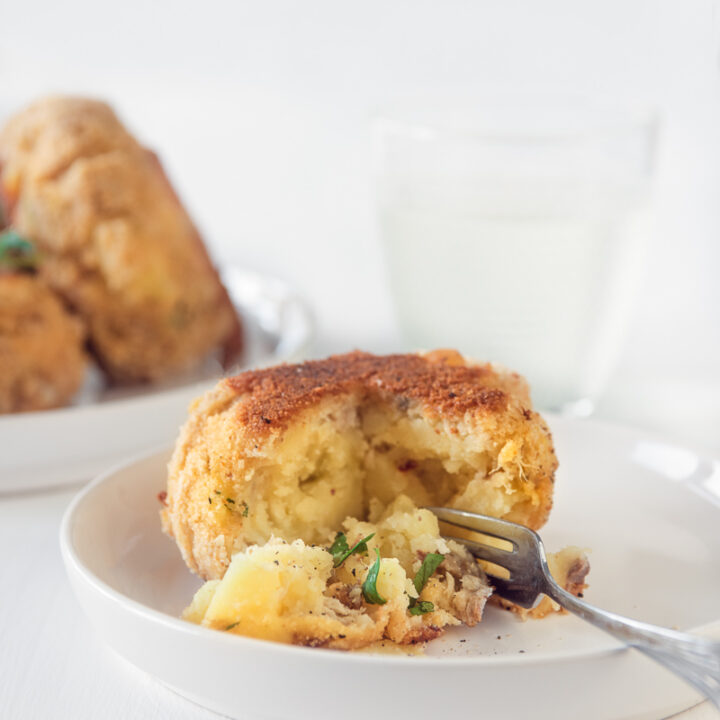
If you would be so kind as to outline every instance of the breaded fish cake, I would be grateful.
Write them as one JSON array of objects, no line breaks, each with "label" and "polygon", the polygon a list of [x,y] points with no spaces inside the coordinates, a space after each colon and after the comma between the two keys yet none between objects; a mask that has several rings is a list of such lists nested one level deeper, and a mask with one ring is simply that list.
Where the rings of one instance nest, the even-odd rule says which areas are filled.
[{"label": "breaded fish cake", "polygon": [[322,360],[244,373],[224,380],[194,403],[170,463],[163,527],[175,539],[190,569],[207,579],[221,579],[233,554],[274,537],[321,544],[349,517],[365,520],[371,511],[377,515],[403,494],[417,505],[448,506],[508,519],[536,529],[546,521],[552,504],[553,480],[557,464],[549,431],[541,417],[532,409],[527,387],[521,376],[487,365],[474,365],[452,350],[421,354],[381,356],[355,352]]},{"label": "breaded fish cake", "polygon": [[48,409],[62,406],[71,400],[82,383],[87,365],[87,359],[84,350],[84,333],[80,321],[66,310],[58,299],[37,276],[15,273],[0,273],[0,413],[6,413]]},{"label": "breaded fish cake", "polygon": [[155,380],[194,367],[213,350],[224,348],[227,358],[237,354],[241,341],[240,322],[193,224],[172,189],[156,157],[133,139],[107,104],[86,99],[61,97],[41,100],[12,118],[0,134],[0,197],[4,198],[5,214],[20,233],[34,242],[43,254],[43,276],[87,324],[90,344],[103,368],[117,381]]}]

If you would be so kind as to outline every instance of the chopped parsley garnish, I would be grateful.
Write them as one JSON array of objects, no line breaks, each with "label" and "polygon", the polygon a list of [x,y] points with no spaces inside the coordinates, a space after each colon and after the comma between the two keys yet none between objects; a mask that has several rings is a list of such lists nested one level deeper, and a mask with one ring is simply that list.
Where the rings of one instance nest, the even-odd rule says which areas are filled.
[{"label": "chopped parsley garnish", "polygon": [[239,621],[237,621],[226,626],[225,630],[228,631],[234,628],[239,625]]},{"label": "chopped parsley garnish", "polygon": [[353,554],[358,554],[367,555],[368,551],[367,542],[373,537],[375,533],[371,534],[357,542],[351,549],[348,545],[345,533],[339,532],[329,550],[333,558],[333,564],[335,568],[339,567],[347,558]]},{"label": "chopped parsley garnish", "polygon": [[422,615],[434,611],[434,604],[429,601],[421,601],[411,598],[410,603],[408,610],[411,615]]},{"label": "chopped parsley garnish", "polygon": [[380,567],[380,554],[377,548],[375,550],[377,557],[375,561],[369,570],[366,578],[362,586],[362,593],[366,602],[372,604],[385,604],[386,600],[381,597],[377,591],[376,584]]},{"label": "chopped parsley garnish", "polygon": [[[421,566],[412,581],[419,596],[430,578],[444,559],[444,555],[437,553],[428,553],[423,560]],[[425,614],[434,610],[434,604],[428,601],[424,601],[414,598],[410,598],[408,609],[411,615],[420,615]]]},{"label": "chopped parsley garnish", "polygon": [[8,230],[0,234],[0,268],[15,271],[31,271],[36,270],[39,260],[38,254],[33,244],[13,230]]},{"label": "chopped parsley garnish", "polygon": [[[246,501],[236,502],[232,497],[221,497],[219,499],[223,505],[229,512],[238,513],[243,517],[248,517],[249,513],[249,506]],[[214,490],[215,495],[222,496],[222,492],[219,490]]]},{"label": "chopped parsley garnish", "polygon": [[416,591],[420,594],[430,578],[444,559],[444,555],[439,553],[428,553],[425,557],[413,581]]}]

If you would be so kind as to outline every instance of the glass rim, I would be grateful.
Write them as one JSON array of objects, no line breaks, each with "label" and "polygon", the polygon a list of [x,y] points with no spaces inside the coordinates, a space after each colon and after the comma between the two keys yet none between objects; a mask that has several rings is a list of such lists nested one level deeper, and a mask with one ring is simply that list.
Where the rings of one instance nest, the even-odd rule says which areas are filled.
[{"label": "glass rim", "polygon": [[[575,93],[485,93],[459,99],[455,97],[446,101],[441,97],[397,99],[376,107],[372,116],[373,124],[379,133],[385,137],[402,136],[417,142],[429,142],[452,138],[509,144],[589,142],[602,138],[618,137],[639,132],[652,137],[659,124],[659,111],[656,105],[637,101],[627,101],[606,96]],[[529,119],[506,124],[499,120],[498,113],[523,111],[526,115],[549,111],[557,118],[568,117],[567,113],[582,113],[582,119],[568,127],[552,122],[544,127],[533,126],[533,120]],[[461,122],[450,122],[451,117],[462,118]]]}]

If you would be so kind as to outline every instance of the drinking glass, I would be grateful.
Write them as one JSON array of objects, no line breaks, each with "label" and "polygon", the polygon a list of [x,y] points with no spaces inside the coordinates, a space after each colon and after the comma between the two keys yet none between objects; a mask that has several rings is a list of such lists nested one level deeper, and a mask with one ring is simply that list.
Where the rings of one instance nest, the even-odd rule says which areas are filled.
[{"label": "drinking glass", "polygon": [[621,349],[647,229],[647,212],[656,122],[651,112],[582,98],[502,99],[461,105],[410,105],[389,110],[377,119],[378,181],[380,226],[399,323],[405,342],[414,348],[454,347],[474,358],[493,361],[523,373],[531,383],[535,403],[542,408],[588,410],[606,382]]}]

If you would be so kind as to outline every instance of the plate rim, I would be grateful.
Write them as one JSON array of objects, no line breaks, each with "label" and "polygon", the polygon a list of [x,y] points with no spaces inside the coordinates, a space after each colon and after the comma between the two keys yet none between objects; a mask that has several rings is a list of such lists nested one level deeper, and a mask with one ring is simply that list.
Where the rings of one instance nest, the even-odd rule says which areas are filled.
[{"label": "plate rim", "polygon": [[[448,657],[395,655],[324,650],[320,654],[317,649],[231,634],[196,625],[158,610],[132,598],[113,588],[100,578],[82,562],[74,545],[72,534],[79,509],[98,488],[134,466],[163,455],[168,457],[174,445],[164,445],[116,464],[99,475],[78,492],[65,511],[59,528],[59,541],[62,558],[68,575],[74,574],[96,593],[120,609],[141,619],[162,625],[169,629],[207,642],[232,643],[239,649],[284,653],[289,653],[300,659],[325,657],[334,658],[336,662],[386,664],[410,667],[419,663],[440,671],[445,668],[462,667],[493,667],[558,663],[574,660],[586,660],[622,654],[633,648],[607,635],[607,641],[589,649],[533,653],[520,656],[500,655],[476,655]],[[624,433],[629,431],[636,437],[651,437],[661,444],[690,450],[698,458],[707,457],[696,453],[687,446],[668,443],[650,433],[605,421],[571,418],[551,413],[543,413],[544,417],[554,421],[598,425]],[[720,613],[717,619],[684,631],[698,634],[715,633],[720,629]]]}]

